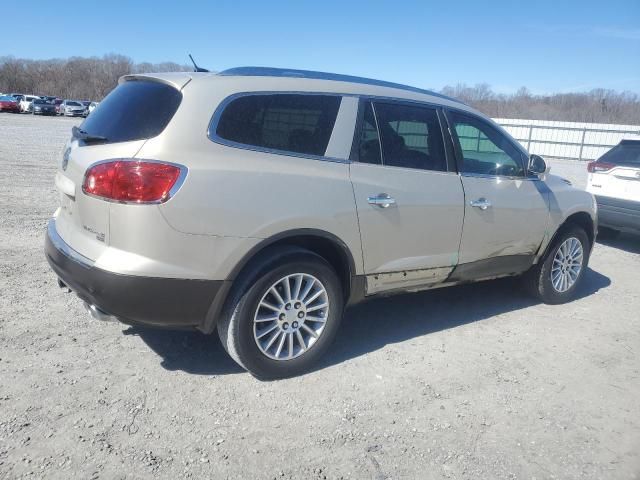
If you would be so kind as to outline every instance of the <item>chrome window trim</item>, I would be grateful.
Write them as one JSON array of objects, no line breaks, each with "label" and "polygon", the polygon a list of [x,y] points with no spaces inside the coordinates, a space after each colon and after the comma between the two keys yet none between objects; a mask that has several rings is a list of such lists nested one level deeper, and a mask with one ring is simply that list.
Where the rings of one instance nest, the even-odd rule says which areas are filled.
[{"label": "chrome window trim", "polygon": [[[98,199],[106,202],[127,205],[160,205],[169,201],[177,193],[184,182],[188,174],[188,169],[186,166],[172,162],[141,158],[112,158],[95,162],[89,165],[84,173],[80,187],[82,194],[89,197]],[[180,169],[180,174],[176,182],[170,190],[167,198],[163,200],[144,202],[137,202],[116,200],[92,194],[86,193],[83,188],[87,173],[92,168],[103,163],[117,162],[115,161],[135,163],[156,163],[174,166]]]},{"label": "chrome window trim", "polygon": [[[218,105],[213,114],[207,128],[207,138],[214,143],[234,148],[264,153],[331,162],[338,163],[351,163],[350,159],[343,159],[321,155],[307,154],[251,145],[237,142],[225,139],[217,135],[217,129],[221,116],[228,105],[233,101],[239,98],[247,96],[288,95],[301,95],[328,96],[339,97],[341,100],[331,134],[333,135],[333,128],[335,128],[343,97],[353,97],[357,95],[342,94],[332,92],[282,91],[249,91],[245,92],[238,92],[227,97]],[[328,150],[329,144],[326,145]]]},{"label": "chrome window trim", "polygon": [[462,177],[484,178],[489,179],[517,180],[522,181],[538,181],[542,182],[543,180],[537,176],[511,176],[505,175],[485,174],[466,172],[461,172],[458,174]]},{"label": "chrome window trim", "polygon": [[47,230],[49,238],[56,249],[72,260],[73,260],[85,268],[90,268],[94,266],[94,262],[70,247],[61,237],[58,233],[56,227],[56,217],[49,219]]}]

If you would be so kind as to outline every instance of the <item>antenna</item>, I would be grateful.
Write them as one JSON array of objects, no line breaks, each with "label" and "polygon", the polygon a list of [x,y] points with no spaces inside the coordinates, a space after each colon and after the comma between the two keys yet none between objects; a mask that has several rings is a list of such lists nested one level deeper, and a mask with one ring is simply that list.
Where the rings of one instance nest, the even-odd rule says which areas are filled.
[{"label": "antenna", "polygon": [[209,70],[199,67],[196,63],[191,54],[188,54],[189,57],[194,66],[194,71],[197,72],[209,72]]}]

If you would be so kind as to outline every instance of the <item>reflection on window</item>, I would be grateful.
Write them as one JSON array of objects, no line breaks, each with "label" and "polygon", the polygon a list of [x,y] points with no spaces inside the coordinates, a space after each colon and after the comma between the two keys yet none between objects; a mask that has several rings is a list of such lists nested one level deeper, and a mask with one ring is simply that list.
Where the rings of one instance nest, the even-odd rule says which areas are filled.
[{"label": "reflection on window", "polygon": [[502,133],[479,119],[454,112],[451,115],[461,151],[463,156],[463,166],[462,171],[468,173],[513,176],[524,176],[524,169],[522,163],[522,154]]},{"label": "reflection on window", "polygon": [[221,138],[243,144],[290,152],[317,155],[324,155],[333,129],[340,103],[340,97],[334,96],[291,94],[272,94],[270,95],[252,95],[240,97],[232,101],[225,109],[220,118],[216,132]]}]

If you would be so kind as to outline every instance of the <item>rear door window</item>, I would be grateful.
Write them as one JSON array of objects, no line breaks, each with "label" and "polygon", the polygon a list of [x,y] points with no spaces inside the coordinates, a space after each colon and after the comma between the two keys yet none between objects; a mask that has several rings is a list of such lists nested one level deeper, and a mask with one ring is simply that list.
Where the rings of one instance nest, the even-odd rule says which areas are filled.
[{"label": "rear door window", "polygon": [[327,148],[335,123],[341,100],[340,96],[293,94],[253,94],[238,97],[232,100],[221,113],[215,131],[218,138],[238,144],[264,149],[318,156],[323,156]]},{"label": "rear door window", "polygon": [[640,141],[636,142],[623,142],[619,145],[618,145],[602,156],[598,161],[610,163],[615,165],[626,166],[640,167]]},{"label": "rear door window", "polygon": [[182,100],[182,93],[173,87],[159,82],[152,81],[135,80],[122,83],[107,96],[100,104],[100,108],[93,111],[81,125],[81,129],[92,135],[107,138],[106,143],[124,142],[151,138],[160,134],[165,128],[177,110]]},{"label": "rear door window", "polygon": [[447,167],[442,134],[436,109],[427,107],[389,103],[375,103],[374,105],[377,122],[382,142],[383,165],[407,168],[438,171],[446,171]]}]

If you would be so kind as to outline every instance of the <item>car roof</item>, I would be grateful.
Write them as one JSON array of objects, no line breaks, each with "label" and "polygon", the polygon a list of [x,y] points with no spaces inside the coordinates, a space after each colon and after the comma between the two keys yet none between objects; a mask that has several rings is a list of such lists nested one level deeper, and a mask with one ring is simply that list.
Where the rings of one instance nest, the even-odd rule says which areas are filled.
[{"label": "car roof", "polygon": [[365,85],[385,87],[417,93],[436,97],[459,103],[464,103],[458,100],[432,91],[397,83],[363,77],[348,75],[306,70],[263,67],[236,67],[222,71],[217,75],[226,76],[249,76],[272,77],[299,78],[345,82],[350,83]]},{"label": "car roof", "polygon": [[459,100],[431,91],[405,85],[362,77],[303,70],[262,67],[238,67],[219,72],[179,72],[132,74],[121,77],[119,83],[134,80],[147,80],[163,82],[180,90],[188,84],[193,85],[200,92],[210,91],[211,87],[210,82],[225,82],[224,91],[250,92],[319,92],[343,95],[367,96],[429,103],[458,109],[490,120],[486,115]]}]

